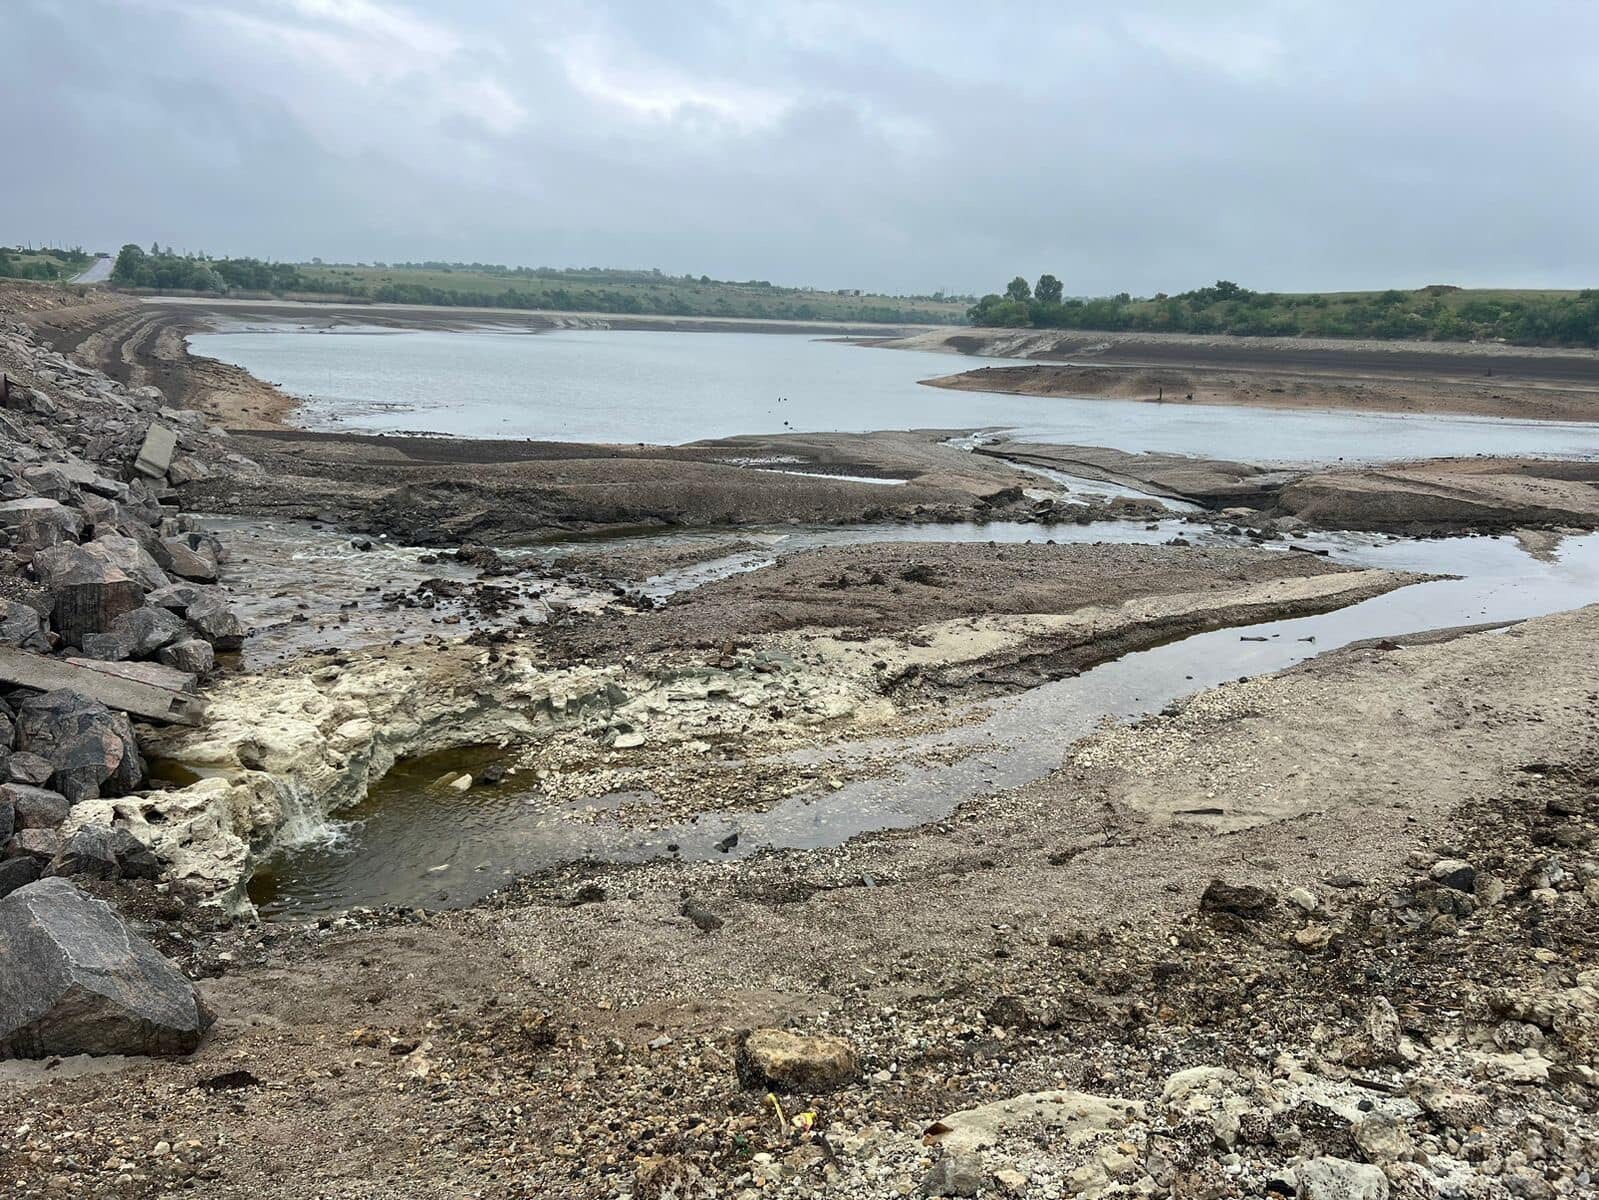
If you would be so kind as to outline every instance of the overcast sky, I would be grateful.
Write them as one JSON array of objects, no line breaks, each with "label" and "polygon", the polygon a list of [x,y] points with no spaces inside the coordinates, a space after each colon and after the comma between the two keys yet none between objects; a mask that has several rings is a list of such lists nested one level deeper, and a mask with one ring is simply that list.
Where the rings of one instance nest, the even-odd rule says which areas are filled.
[{"label": "overcast sky", "polygon": [[1072,294],[1177,291],[1225,276],[1259,289],[1300,290],[1445,283],[1538,286],[1599,286],[1599,4],[1592,0],[1234,0],[1120,0],[1114,3],[899,0],[612,0],[0,0],[0,99],[7,169],[0,187],[0,241],[58,241],[109,250],[127,241],[290,259],[463,259],[531,265],[655,266],[669,272],[902,291],[997,291],[1011,275],[1055,271]]}]

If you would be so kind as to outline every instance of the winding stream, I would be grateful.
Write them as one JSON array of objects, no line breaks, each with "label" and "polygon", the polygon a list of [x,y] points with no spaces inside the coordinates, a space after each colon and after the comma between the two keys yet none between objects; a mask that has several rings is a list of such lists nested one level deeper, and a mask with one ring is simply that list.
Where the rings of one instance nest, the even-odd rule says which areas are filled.
[{"label": "winding stream", "polygon": [[[787,798],[767,811],[714,816],[642,830],[568,818],[581,808],[614,806],[618,797],[593,796],[561,814],[528,805],[528,793],[511,784],[446,796],[432,782],[446,769],[474,769],[473,750],[408,764],[375,786],[366,802],[332,822],[324,839],[268,860],[252,884],[252,896],[267,916],[319,913],[359,905],[459,906],[476,901],[514,877],[580,859],[632,863],[667,856],[704,859],[745,856],[763,847],[812,848],[837,845],[858,834],[939,820],[968,799],[1039,778],[1061,765],[1067,746],[1106,720],[1129,720],[1226,680],[1274,671],[1358,640],[1459,626],[1508,622],[1567,609],[1599,599],[1599,534],[1568,539],[1552,563],[1533,559],[1511,538],[1415,540],[1329,533],[1298,538],[1349,565],[1460,576],[1408,587],[1331,613],[1209,632],[1143,651],[1009,698],[973,705],[973,720],[931,736],[895,739],[869,738],[808,756],[847,782]],[[1037,525],[997,523],[983,525],[822,529],[761,535],[770,549],[744,552],[651,581],[659,595],[760,565],[777,553],[813,546],[892,540],[1020,542],[1047,538]],[[1128,521],[1048,530],[1053,540],[1163,542],[1180,532],[1200,544],[1237,545],[1242,540],[1175,520],[1148,526]],[[887,757],[899,763],[885,775],[850,781],[850,763]],[[735,831],[739,841],[729,852],[718,848]]]}]

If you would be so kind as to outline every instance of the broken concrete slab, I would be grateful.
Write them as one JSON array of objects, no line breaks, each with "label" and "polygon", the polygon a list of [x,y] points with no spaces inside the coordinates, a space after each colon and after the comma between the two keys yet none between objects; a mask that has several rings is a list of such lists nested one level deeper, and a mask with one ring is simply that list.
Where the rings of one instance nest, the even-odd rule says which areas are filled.
[{"label": "broken concrete slab", "polygon": [[135,469],[141,474],[154,479],[163,478],[171,465],[177,442],[176,433],[169,427],[153,422],[149,427],[136,459]]},{"label": "broken concrete slab", "polygon": [[[108,707],[155,721],[197,726],[204,714],[204,702],[183,690],[193,684],[193,675],[154,664],[141,664],[137,677],[119,669],[126,665],[77,660],[57,660],[0,646],[0,681],[48,692],[63,689],[86,695]],[[149,671],[168,671],[166,675],[154,676]]]},{"label": "broken concrete slab", "polygon": [[51,877],[26,885],[0,900],[0,958],[16,968],[0,973],[0,1055],[24,1057],[82,1054],[187,1054],[197,1048],[212,1019],[189,980],[147,942],[133,933],[106,903],[90,898],[65,879]]},{"label": "broken concrete slab", "polygon": [[173,666],[150,662],[108,662],[69,657],[63,661],[71,665],[93,670],[102,674],[149,685],[173,692],[194,693],[198,675]]}]

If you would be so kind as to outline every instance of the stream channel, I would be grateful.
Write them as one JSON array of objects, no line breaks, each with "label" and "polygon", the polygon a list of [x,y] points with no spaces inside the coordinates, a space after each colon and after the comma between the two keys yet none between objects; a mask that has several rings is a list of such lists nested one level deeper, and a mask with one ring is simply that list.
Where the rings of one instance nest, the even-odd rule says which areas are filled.
[{"label": "stream channel", "polygon": [[[1566,539],[1551,562],[1533,558],[1512,538],[1399,539],[1378,535],[1332,533],[1298,535],[1296,544],[1321,550],[1343,564],[1457,576],[1413,585],[1330,613],[1207,632],[1125,656],[1069,678],[973,705],[968,720],[930,735],[895,739],[869,738],[807,754],[845,782],[835,791],[822,782],[761,812],[722,813],[642,829],[573,818],[586,809],[604,809],[631,797],[590,796],[563,813],[530,802],[531,779],[460,792],[436,784],[445,771],[476,770],[504,756],[491,748],[466,749],[400,763],[356,807],[340,812],[298,844],[280,847],[264,861],[251,884],[251,896],[266,917],[308,915],[382,904],[454,907],[474,903],[515,877],[578,860],[631,863],[672,856],[693,859],[737,858],[763,849],[833,847],[861,833],[938,821],[967,800],[1034,780],[1061,766],[1071,744],[1107,720],[1124,722],[1159,710],[1177,698],[1241,677],[1275,671],[1356,641],[1462,626],[1514,622],[1599,600],[1599,533]],[[753,548],[646,581],[644,590],[661,597],[770,562],[780,555],[819,546],[907,540],[1011,543],[1043,540],[1158,544],[1180,535],[1200,545],[1249,545],[1248,540],[1190,522],[1164,520],[1053,527],[1008,522],[917,526],[885,525],[737,534]],[[886,774],[850,781],[849,762],[888,755],[898,764]],[[679,533],[663,540],[678,543],[712,535]],[[1265,550],[1291,554],[1284,543],[1267,543]],[[718,849],[736,831],[736,847]]]}]

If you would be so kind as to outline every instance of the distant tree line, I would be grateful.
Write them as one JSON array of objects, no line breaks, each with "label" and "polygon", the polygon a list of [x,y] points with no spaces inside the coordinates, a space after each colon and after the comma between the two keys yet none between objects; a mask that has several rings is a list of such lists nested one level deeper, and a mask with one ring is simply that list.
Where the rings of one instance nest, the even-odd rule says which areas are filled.
[{"label": "distant tree line", "polygon": [[[939,318],[923,309],[882,303],[871,297],[842,307],[836,300],[822,306],[814,298],[841,294],[775,287],[762,279],[729,284],[700,276],[669,277],[656,270],[510,268],[481,264],[439,263],[351,265],[313,263],[310,268],[249,258],[214,259],[202,254],[178,254],[169,247],[125,245],[118,255],[110,278],[117,286],[224,294],[240,292],[320,294],[381,303],[665,315],[748,317],[789,320],[842,319],[890,323],[923,323]],[[450,286],[406,280],[361,279],[356,271],[415,272],[419,274],[505,277],[504,288],[472,287],[470,278]],[[567,280],[574,286],[546,286],[551,279]]]},{"label": "distant tree line", "polygon": [[1599,288],[1568,295],[1482,291],[1470,293],[1449,285],[1435,285],[1417,290],[1326,295],[1255,292],[1227,280],[1185,293],[1136,299],[1127,294],[1095,299],[1064,298],[1062,281],[1047,273],[1034,286],[1018,275],[1001,294],[987,294],[968,309],[969,320],[980,326],[1272,336],[1312,336],[1453,341],[1498,340],[1521,344],[1599,347]]},{"label": "distant tree line", "polygon": [[202,255],[179,254],[153,243],[148,252],[136,244],[123,245],[114,263],[111,281],[122,286],[156,289],[223,293],[231,291],[281,292],[314,290],[297,267],[291,264],[264,262],[255,258],[212,259]]}]

